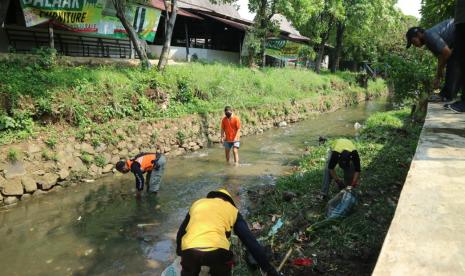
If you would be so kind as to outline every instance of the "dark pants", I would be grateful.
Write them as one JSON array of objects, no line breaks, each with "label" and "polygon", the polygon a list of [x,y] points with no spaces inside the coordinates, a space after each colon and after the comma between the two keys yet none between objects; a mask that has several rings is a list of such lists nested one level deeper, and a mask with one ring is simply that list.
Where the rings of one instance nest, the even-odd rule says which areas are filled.
[{"label": "dark pants", "polygon": [[[461,23],[456,25],[455,38],[455,46],[453,51],[454,51],[461,69],[461,74],[460,78],[465,84],[465,23]],[[465,91],[462,91],[462,95],[461,100],[465,102]]]},{"label": "dark pants", "polygon": [[[329,192],[330,185],[332,181],[332,177],[330,173],[330,169],[328,168],[329,164],[329,162],[331,159],[332,151],[330,151],[328,155],[326,164],[324,174],[321,192],[322,195],[327,196]],[[355,172],[355,168],[353,162],[351,161],[349,167],[344,169],[343,168],[344,174],[344,187],[339,187],[341,189],[345,188],[346,186],[350,186],[352,184],[353,178]]]},{"label": "dark pants", "polygon": [[181,276],[198,276],[201,270],[201,266],[206,266],[210,267],[210,275],[215,276],[227,276],[231,275],[231,271],[233,262],[233,254],[231,251],[223,249],[219,249],[211,251],[202,251],[194,249],[183,250],[181,256],[181,265],[182,267]]},{"label": "dark pants", "polygon": [[446,67],[445,82],[443,87],[441,90],[440,95],[449,99],[454,99],[457,95],[459,91],[462,91],[462,99],[463,97],[463,92],[464,82],[462,78],[462,73],[460,61],[456,51],[459,47],[455,47],[452,53],[447,62]]}]

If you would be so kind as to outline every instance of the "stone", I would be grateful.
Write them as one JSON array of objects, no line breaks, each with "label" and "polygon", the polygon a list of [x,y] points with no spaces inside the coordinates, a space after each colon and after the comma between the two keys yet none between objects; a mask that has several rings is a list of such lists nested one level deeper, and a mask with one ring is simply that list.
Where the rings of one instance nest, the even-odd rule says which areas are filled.
[{"label": "stone", "polygon": [[68,178],[70,175],[70,170],[69,172],[68,168],[63,168],[59,171],[58,175],[59,173],[59,178],[60,180],[64,180],[68,179]]},{"label": "stone", "polygon": [[46,173],[44,170],[43,170],[37,170],[32,173],[35,175],[40,175],[38,176],[43,175]]},{"label": "stone", "polygon": [[37,153],[41,151],[41,147],[36,144],[29,144],[27,150],[28,154],[31,155],[35,153]]},{"label": "stone", "polygon": [[116,130],[116,134],[125,137],[123,136],[127,136],[126,135],[125,131],[121,128],[120,128]]},{"label": "stone", "polygon": [[67,144],[64,149],[64,151],[68,153],[69,154],[75,153],[73,152],[75,151],[73,146],[71,144]]},{"label": "stone", "polygon": [[107,149],[107,145],[103,143],[99,144],[95,149],[95,152],[99,153],[103,152]]},{"label": "stone", "polygon": [[132,150],[129,154],[129,156],[137,156],[135,155],[139,154],[139,150],[137,149]]},{"label": "stone", "polygon": [[82,143],[81,146],[81,151],[86,152],[90,154],[94,154],[95,152],[94,148],[90,144],[86,143]]},{"label": "stone", "polygon": [[195,151],[200,149],[200,146],[196,145],[192,147],[192,151],[193,149]]},{"label": "stone", "polygon": [[19,161],[18,161],[11,163],[7,164],[7,165],[4,171],[4,175],[6,179],[10,179],[22,176],[26,174],[25,168],[23,162]]},{"label": "stone", "polygon": [[120,158],[124,158],[123,159],[127,158],[129,153],[127,149],[124,149],[120,151],[119,154]]},{"label": "stone", "polygon": [[3,202],[3,196],[0,192],[0,203]]},{"label": "stone", "polygon": [[9,205],[14,204],[18,202],[18,198],[15,196],[8,196],[6,197],[5,197],[3,201],[5,205]]},{"label": "stone", "polygon": [[117,144],[117,148],[120,150],[124,150],[123,149],[127,148],[127,143],[125,141],[121,141]]},{"label": "stone", "polygon": [[110,164],[115,164],[119,161],[121,160],[119,156],[117,155],[115,156],[113,156],[110,161]]},{"label": "stone", "polygon": [[103,153],[102,156],[105,160],[107,165],[109,162],[110,164],[110,162],[112,158],[111,154],[107,153]]},{"label": "stone", "polygon": [[0,189],[4,187],[6,183],[6,179],[1,176],[0,177]]},{"label": "stone", "polygon": [[71,168],[72,173],[73,172],[77,172],[84,171],[87,169],[83,162],[82,161],[79,157],[74,157],[73,160],[73,164]]},{"label": "stone", "polygon": [[46,173],[46,174],[38,178],[37,182],[39,187],[43,190],[48,190],[54,186],[57,182],[59,178],[59,175],[52,173]]},{"label": "stone", "polygon": [[189,144],[189,147],[193,147],[197,145],[197,143],[195,142],[189,142],[188,146]]},{"label": "stone", "polygon": [[107,165],[103,167],[102,172],[103,173],[107,173],[111,172],[113,168],[113,164],[107,164]]},{"label": "stone", "polygon": [[47,191],[39,190],[35,191],[32,195],[35,197],[36,196],[40,196],[48,193]]},{"label": "stone", "polygon": [[57,162],[59,162],[61,166],[62,165],[66,164],[68,161],[68,160],[72,159],[72,156],[68,153],[64,151],[58,151],[56,155]]},{"label": "stone", "polygon": [[23,186],[22,186],[20,178],[17,178],[13,179],[7,180],[3,188],[2,189],[2,194],[8,196],[13,196],[22,195],[24,192]]},{"label": "stone", "polygon": [[278,126],[280,127],[284,127],[287,126],[287,122],[285,121],[281,121],[283,122],[279,122]]},{"label": "stone", "polygon": [[64,189],[62,186],[58,185],[56,186],[54,186],[51,190],[50,192],[56,192],[60,191]]},{"label": "stone", "polygon": [[23,194],[21,198],[21,201],[24,201],[29,199],[33,196],[30,194]]},{"label": "stone", "polygon": [[116,155],[120,152],[119,151],[118,149],[114,149],[111,153],[114,155]]},{"label": "stone", "polygon": [[30,193],[31,193],[37,190],[37,184],[35,180],[32,177],[28,176],[23,176],[21,180],[22,185],[25,192]]},{"label": "stone", "polygon": [[75,144],[74,148],[76,149],[74,150],[80,150],[81,149],[81,145],[79,144]]},{"label": "stone", "polygon": [[100,168],[94,164],[92,164],[89,168],[89,170],[88,171],[91,176],[95,176],[101,174],[101,168]]}]

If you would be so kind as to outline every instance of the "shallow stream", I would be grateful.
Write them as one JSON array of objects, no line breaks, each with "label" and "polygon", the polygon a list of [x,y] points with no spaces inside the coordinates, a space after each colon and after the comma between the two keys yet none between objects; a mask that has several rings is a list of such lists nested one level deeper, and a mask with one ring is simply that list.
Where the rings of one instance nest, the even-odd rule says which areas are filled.
[{"label": "shallow stream", "polygon": [[273,183],[277,177],[290,170],[293,161],[301,156],[306,146],[318,144],[318,136],[355,135],[354,122],[362,122],[372,113],[386,109],[386,101],[378,100],[323,115],[285,127],[272,129],[259,135],[242,138],[240,152],[241,166],[237,167],[225,164],[223,148],[217,145],[184,156],[169,159],[162,188],[157,197],[146,196],[137,201],[133,194],[134,176],[110,177],[90,183],[80,183],[61,191],[34,198],[8,209],[0,209],[0,270],[2,275],[158,275],[175,255],[175,239],[177,228],[183,219],[191,203],[197,199],[205,196],[208,191],[222,187],[228,188],[235,196],[235,201],[240,201],[239,188],[253,185]]}]

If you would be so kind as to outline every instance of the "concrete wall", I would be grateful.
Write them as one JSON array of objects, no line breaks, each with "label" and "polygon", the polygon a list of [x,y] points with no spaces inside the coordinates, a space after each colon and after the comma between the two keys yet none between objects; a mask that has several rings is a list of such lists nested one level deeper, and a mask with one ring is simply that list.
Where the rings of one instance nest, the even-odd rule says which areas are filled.
[{"label": "concrete wall", "polygon": [[[195,53],[199,59],[209,61],[213,61],[231,63],[239,63],[239,53],[207,49],[193,48],[189,48],[189,53],[192,57]],[[171,46],[169,58],[178,61],[186,61],[186,47],[175,47]],[[158,45],[149,45],[149,52],[158,57],[161,55],[162,46]]]}]

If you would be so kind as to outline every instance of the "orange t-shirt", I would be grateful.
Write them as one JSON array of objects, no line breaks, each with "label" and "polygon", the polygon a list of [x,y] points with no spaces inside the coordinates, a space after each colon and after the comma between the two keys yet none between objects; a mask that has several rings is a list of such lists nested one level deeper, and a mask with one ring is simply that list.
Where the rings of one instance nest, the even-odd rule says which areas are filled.
[{"label": "orange t-shirt", "polygon": [[237,116],[233,116],[229,119],[226,117],[224,117],[221,124],[221,128],[224,130],[225,134],[225,141],[230,142],[234,142],[237,133],[240,128],[240,121],[238,117]]}]

